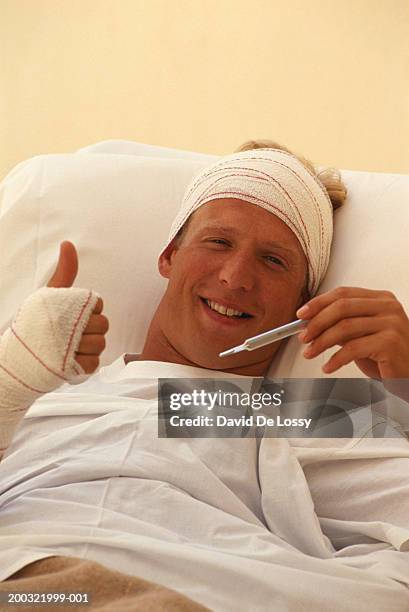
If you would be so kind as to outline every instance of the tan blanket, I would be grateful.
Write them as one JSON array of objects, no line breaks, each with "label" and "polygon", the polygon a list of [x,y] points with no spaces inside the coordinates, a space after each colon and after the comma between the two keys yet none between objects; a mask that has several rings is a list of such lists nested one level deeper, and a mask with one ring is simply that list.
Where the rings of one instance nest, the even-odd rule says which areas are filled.
[{"label": "tan blanket", "polygon": [[[146,612],[205,612],[210,610],[183,595],[160,585],[140,578],[123,574],[109,569],[96,562],[68,557],[57,556],[38,560],[26,566],[4,581],[0,583],[1,602],[0,612],[42,610],[46,611],[66,609],[99,612],[123,612],[127,611]],[[27,593],[88,593],[90,603],[76,604],[9,604],[5,603],[5,594],[10,592]]]}]

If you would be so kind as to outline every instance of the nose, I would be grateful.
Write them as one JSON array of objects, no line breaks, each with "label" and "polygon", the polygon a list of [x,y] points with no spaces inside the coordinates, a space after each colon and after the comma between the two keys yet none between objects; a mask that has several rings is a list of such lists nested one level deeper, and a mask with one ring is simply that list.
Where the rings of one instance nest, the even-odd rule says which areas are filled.
[{"label": "nose", "polygon": [[248,256],[248,255],[236,252],[234,253],[230,253],[229,256],[224,259],[219,272],[219,281],[231,290],[243,289],[246,291],[251,291],[254,287],[255,280],[254,277],[254,264]]}]

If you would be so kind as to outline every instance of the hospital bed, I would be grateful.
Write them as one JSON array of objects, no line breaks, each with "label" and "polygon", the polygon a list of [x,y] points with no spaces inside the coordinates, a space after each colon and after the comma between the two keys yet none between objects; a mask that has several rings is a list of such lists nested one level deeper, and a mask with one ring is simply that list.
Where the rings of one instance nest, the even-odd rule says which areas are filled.
[{"label": "hospital bed", "polygon": [[[136,353],[141,350],[148,325],[164,289],[164,280],[156,270],[157,255],[166,241],[168,231],[188,183],[194,174],[218,157],[125,141],[107,141],[84,148],[73,154],[42,155],[20,163],[4,180],[0,188],[0,243],[3,247],[0,262],[0,334],[9,325],[19,305],[27,296],[46,283],[54,268],[60,242],[68,239],[77,246],[80,266],[75,286],[95,289],[104,298],[104,310],[110,321],[106,350],[100,358],[103,367],[125,352]],[[409,185],[408,176],[343,170],[342,175],[348,189],[348,197],[343,207],[336,212],[335,231],[331,263],[320,292],[340,285],[392,290],[409,313],[409,286],[407,237],[409,233],[408,195]],[[329,357],[328,351],[315,360],[306,361],[302,356],[302,348],[295,338],[290,339],[269,372],[269,377],[310,378],[322,376],[321,367]],[[363,374],[351,363],[330,377],[360,378]],[[282,601],[270,609],[268,600],[253,606],[254,610],[287,609]],[[230,608],[214,605],[214,609],[247,609],[235,601]],[[203,596],[202,602],[213,607],[209,584],[209,597]],[[233,585],[235,578],[226,571],[225,582]],[[259,580],[254,575],[254,591]]]}]

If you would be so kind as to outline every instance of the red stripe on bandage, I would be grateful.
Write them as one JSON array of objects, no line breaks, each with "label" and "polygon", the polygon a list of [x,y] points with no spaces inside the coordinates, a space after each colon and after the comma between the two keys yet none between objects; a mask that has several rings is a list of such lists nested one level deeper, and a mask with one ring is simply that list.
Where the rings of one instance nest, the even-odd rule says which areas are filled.
[{"label": "red stripe on bandage", "polygon": [[[16,338],[37,361],[47,370],[54,375],[61,379],[65,381],[68,379],[66,378],[45,364],[39,356],[34,353],[34,351],[19,337],[12,324],[11,330],[14,335]],[[43,391],[40,393],[45,393],[48,391]]]},{"label": "red stripe on bandage", "polygon": [[29,390],[35,392],[39,394],[44,394],[48,392],[48,390],[46,391],[39,390],[34,388],[29,385],[28,385],[23,381],[2,365],[0,363],[0,368],[4,370],[8,375],[18,382],[24,387]]},{"label": "red stripe on bandage", "polygon": [[[239,178],[246,177],[268,183],[272,182],[279,186],[280,188],[291,202],[299,221],[303,227],[307,238],[308,245],[310,245],[310,237],[302,216],[296,203],[282,184],[275,178],[266,172],[258,169],[247,168],[243,168],[244,170],[251,171],[257,175],[251,174],[231,172],[228,176],[223,176],[215,180],[206,190],[203,195],[207,195],[209,191],[211,192],[214,187],[218,182],[223,180],[237,177]],[[289,167],[279,162],[271,161],[271,163],[277,163],[288,170],[299,179],[300,177]],[[227,172],[223,169],[217,168],[208,173],[207,178],[211,177],[213,174],[217,174],[221,172]],[[241,170],[242,168],[233,166],[228,170]],[[312,195],[303,181],[301,181],[305,189]],[[203,197],[199,200],[202,201]]]}]

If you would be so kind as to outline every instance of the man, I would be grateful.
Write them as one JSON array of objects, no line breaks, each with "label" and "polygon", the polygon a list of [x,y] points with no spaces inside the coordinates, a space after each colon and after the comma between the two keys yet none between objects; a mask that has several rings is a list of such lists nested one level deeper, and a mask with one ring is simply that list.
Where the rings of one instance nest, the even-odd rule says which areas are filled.
[{"label": "man", "polygon": [[[172,587],[213,608],[246,610],[334,608],[338,610],[403,609],[407,606],[409,525],[404,504],[408,498],[408,442],[402,439],[373,446],[361,440],[239,440],[157,440],[153,415],[156,408],[151,383],[144,381],[151,376],[260,376],[265,374],[280,343],[222,359],[218,354],[246,338],[301,316],[310,322],[301,341],[312,343],[307,359],[334,345],[341,347],[324,368],[330,373],[353,360],[368,377],[409,378],[409,320],[395,297],[386,292],[355,288],[337,289],[311,299],[327,268],[332,234],[332,210],[324,190],[295,157],[279,151],[262,150],[224,158],[193,181],[159,260],[159,270],[170,282],[150,325],[141,356],[121,359],[100,376],[101,387],[92,387],[98,375],[71,392],[50,398],[50,411],[37,402],[38,412],[32,413],[32,448],[27,444],[29,424],[19,432],[14,449],[2,466],[6,485],[3,497],[12,532],[29,546],[25,525],[29,511],[48,516],[51,541],[43,535],[37,518],[34,522],[36,537],[28,562],[52,555],[83,556],[125,572],[124,555],[129,557],[133,573]],[[87,372],[95,370],[108,324],[98,303],[77,348],[75,359]],[[75,247],[65,242],[51,287],[70,287],[77,273]],[[30,484],[17,485],[14,474],[21,464],[19,450],[25,448]],[[121,410],[110,403],[116,391],[122,398]],[[127,552],[121,540],[121,532],[127,533]],[[49,507],[54,496],[59,501],[54,512]],[[98,394],[98,407],[91,402],[91,393]],[[14,567],[23,567],[21,554]],[[11,574],[10,553],[5,558]],[[137,549],[132,547],[137,533]]]}]

